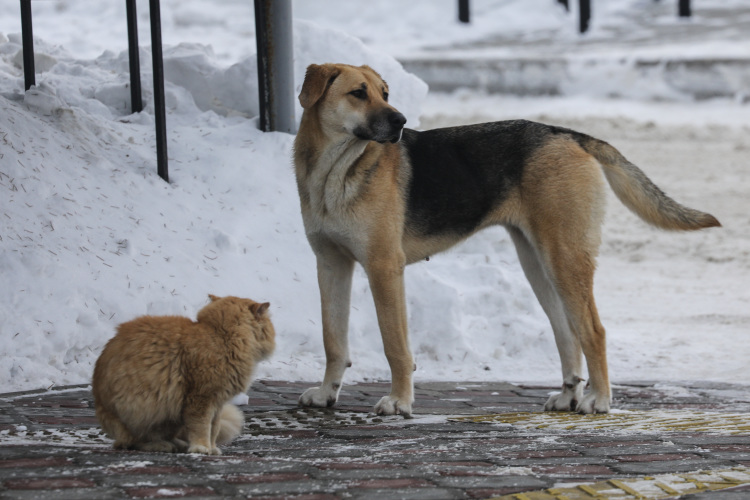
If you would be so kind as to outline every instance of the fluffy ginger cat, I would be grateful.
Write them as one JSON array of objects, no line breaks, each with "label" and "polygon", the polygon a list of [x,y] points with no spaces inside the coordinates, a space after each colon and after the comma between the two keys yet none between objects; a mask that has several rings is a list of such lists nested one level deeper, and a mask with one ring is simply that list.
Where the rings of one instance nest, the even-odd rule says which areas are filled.
[{"label": "fluffy ginger cat", "polygon": [[236,297],[217,297],[209,294],[211,302],[198,312],[197,323],[180,316],[144,316],[120,325],[116,334],[106,345],[95,365],[92,384],[96,415],[105,433],[114,440],[114,448],[148,451],[221,454],[217,444],[227,443],[239,435],[244,424],[244,418],[240,410],[229,402],[232,397],[248,389],[255,364],[271,355],[275,345],[275,331],[268,314],[269,304]]}]

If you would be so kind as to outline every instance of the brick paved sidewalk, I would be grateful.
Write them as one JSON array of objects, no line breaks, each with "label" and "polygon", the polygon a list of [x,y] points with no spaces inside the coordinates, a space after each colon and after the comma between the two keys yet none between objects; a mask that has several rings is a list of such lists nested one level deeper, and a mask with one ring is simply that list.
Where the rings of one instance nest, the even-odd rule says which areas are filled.
[{"label": "brick paved sidewalk", "polygon": [[[505,383],[418,383],[414,419],[375,416],[368,411],[390,387],[384,383],[367,383],[345,386],[336,409],[301,409],[295,404],[300,393],[311,384],[258,380],[250,390],[245,433],[216,457],[113,451],[97,425],[88,387],[0,395],[0,498],[24,499],[193,498],[328,499],[351,498],[406,499],[481,498],[531,492],[514,498],[599,498],[638,498],[627,494],[641,483],[628,483],[628,478],[716,470],[716,480],[700,476],[678,476],[697,491],[722,480],[738,481],[733,489],[687,496],[713,499],[750,498],[750,485],[736,479],[750,470],[750,388],[741,386],[681,384],[669,387],[643,383],[615,386],[614,412],[608,417],[539,412],[551,388],[522,386]],[[688,492],[657,477],[660,492]],[[455,418],[490,414],[504,414],[494,418]]]}]

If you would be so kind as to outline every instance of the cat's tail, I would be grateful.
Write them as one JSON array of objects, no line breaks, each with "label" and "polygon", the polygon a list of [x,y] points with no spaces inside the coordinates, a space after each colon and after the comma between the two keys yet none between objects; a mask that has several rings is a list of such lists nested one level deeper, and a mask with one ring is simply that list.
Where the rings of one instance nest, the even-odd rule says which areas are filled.
[{"label": "cat's tail", "polygon": [[244,414],[234,405],[229,403],[225,403],[221,411],[220,418],[220,429],[216,441],[217,444],[224,444],[230,442],[241,434],[244,424]]}]

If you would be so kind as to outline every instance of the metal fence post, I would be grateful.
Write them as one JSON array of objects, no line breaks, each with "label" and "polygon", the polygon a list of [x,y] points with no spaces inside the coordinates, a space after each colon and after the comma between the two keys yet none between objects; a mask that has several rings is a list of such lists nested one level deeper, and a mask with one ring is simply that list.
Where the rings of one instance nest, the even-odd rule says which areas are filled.
[{"label": "metal fence post", "polygon": [[151,27],[152,55],[153,70],[155,115],[156,128],[157,174],[168,183],[168,169],[165,100],[164,91],[164,77],[162,47],[161,32],[160,9],[159,0],[149,0]]},{"label": "metal fence post", "polygon": [[260,128],[264,131],[280,131],[290,133],[296,133],[294,86],[293,57],[292,13],[291,0],[255,0],[255,11],[257,55],[260,111]]},{"label": "metal fence post", "polygon": [[588,31],[591,14],[591,4],[590,0],[579,0],[579,17],[580,21],[579,26],[579,32],[584,33]]},{"label": "metal fence post", "polygon": [[31,86],[35,85],[35,70],[34,55],[33,36],[32,21],[31,0],[20,0],[22,32],[22,46],[25,90],[29,90]]},{"label": "metal fence post", "polygon": [[465,23],[470,23],[470,11],[469,0],[458,0],[458,17],[460,22]]},{"label": "metal fence post", "polygon": [[690,0],[679,0],[678,5],[678,13],[679,17],[691,17],[691,9]]},{"label": "metal fence post", "polygon": [[131,108],[132,114],[143,111],[139,55],[137,27],[137,17],[135,0],[126,0],[126,11],[128,38],[129,64],[131,91]]}]

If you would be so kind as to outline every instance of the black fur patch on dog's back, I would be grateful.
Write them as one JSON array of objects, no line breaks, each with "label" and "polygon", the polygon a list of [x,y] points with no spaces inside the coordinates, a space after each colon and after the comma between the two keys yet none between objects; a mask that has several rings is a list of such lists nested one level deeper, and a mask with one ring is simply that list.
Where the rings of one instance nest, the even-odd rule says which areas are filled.
[{"label": "black fur patch on dog's back", "polygon": [[429,130],[422,132],[405,129],[402,140],[412,168],[410,184],[408,188],[407,227],[423,236],[433,236],[449,233],[464,235],[474,232],[491,210],[506,199],[510,190],[520,182],[525,162],[530,155],[542,145],[550,133],[565,132],[542,124],[521,120],[517,120]]}]

